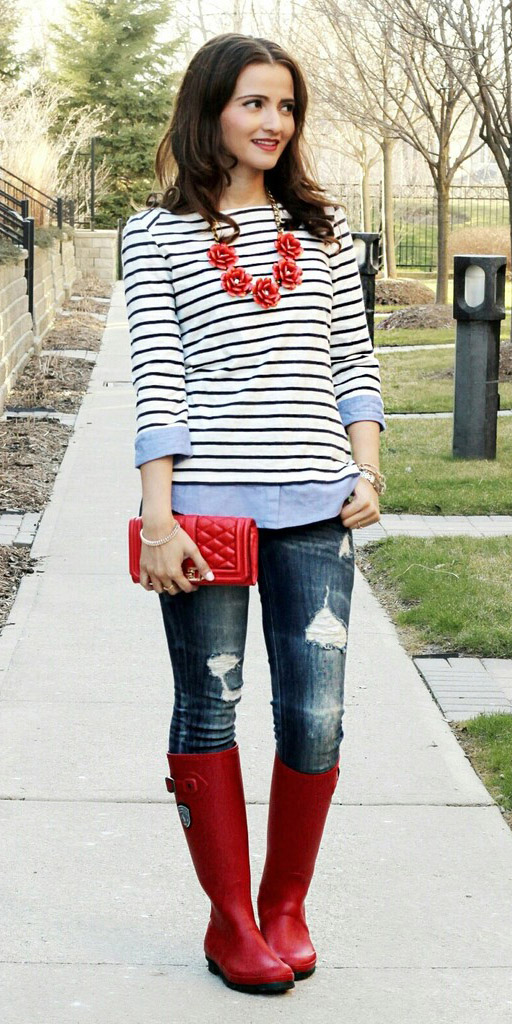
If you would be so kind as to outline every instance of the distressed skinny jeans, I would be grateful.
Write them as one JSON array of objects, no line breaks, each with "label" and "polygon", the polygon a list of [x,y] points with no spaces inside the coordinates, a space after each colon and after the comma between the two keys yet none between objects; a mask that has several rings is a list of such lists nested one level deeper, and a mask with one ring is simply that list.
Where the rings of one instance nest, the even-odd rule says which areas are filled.
[{"label": "distressed skinny jeans", "polygon": [[[262,608],[263,630],[271,676],[273,724],[277,753],[284,763],[297,771],[315,773],[328,771],[336,764],[343,735],[344,683],[348,627],[354,576],[354,549],[352,533],[337,516],[318,522],[278,529],[260,528],[258,585]],[[169,751],[177,753],[199,753],[225,750],[234,745],[236,708],[242,696],[249,597],[249,586],[200,586],[196,592],[159,595],[174,678],[174,703],[169,736]]]}]

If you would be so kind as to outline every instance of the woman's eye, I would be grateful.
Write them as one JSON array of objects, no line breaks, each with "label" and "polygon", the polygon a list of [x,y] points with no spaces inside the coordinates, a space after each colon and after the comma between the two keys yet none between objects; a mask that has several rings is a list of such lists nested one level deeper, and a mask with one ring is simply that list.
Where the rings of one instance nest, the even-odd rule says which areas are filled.
[{"label": "woman's eye", "polygon": [[[283,109],[286,109],[288,113],[293,113],[294,109],[294,103],[288,103],[283,105]],[[253,99],[255,100],[248,101],[243,105],[247,107],[253,104],[257,104],[261,106],[262,101],[258,99]]]}]

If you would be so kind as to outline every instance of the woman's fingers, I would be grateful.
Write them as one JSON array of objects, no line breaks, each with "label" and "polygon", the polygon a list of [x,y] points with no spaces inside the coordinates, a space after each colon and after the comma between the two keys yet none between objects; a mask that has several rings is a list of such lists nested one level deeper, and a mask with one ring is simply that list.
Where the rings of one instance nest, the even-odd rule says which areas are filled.
[{"label": "woman's fingers", "polygon": [[341,510],[340,515],[343,525],[347,528],[351,529],[360,527],[370,525],[379,520],[380,516],[378,497],[375,493],[369,493],[366,489],[361,493],[356,491],[354,499],[350,502],[346,501]]}]

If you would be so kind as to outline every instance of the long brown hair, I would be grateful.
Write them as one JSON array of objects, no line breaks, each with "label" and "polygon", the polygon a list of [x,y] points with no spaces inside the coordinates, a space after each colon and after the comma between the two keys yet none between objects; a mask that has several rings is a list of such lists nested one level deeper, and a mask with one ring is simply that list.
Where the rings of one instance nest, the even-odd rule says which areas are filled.
[{"label": "long brown hair", "polygon": [[233,33],[224,33],[209,40],[195,53],[187,68],[180,86],[169,125],[158,147],[155,160],[156,176],[164,191],[160,201],[153,192],[147,199],[147,206],[159,206],[175,212],[198,212],[210,225],[216,220],[227,223],[234,231],[225,241],[233,242],[241,232],[234,218],[217,208],[225,184],[231,185],[230,172],[238,161],[223,145],[220,115],[233,94],[239,74],[250,63],[282,64],[288,68],[293,78],[295,103],[294,114],[295,131],[274,168],[264,173],[265,184],[291,215],[286,227],[294,229],[303,225],[314,236],[341,247],[333,232],[332,218],[325,212],[325,204],[338,205],[325,196],[325,191],[312,177],[300,147],[308,100],[306,83],[299,65],[279,44],[265,39]]}]

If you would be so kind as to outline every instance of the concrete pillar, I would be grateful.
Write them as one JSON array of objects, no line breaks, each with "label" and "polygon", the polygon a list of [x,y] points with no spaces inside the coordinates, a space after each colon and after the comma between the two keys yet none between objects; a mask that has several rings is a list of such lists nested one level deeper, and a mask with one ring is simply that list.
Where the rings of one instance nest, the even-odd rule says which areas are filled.
[{"label": "concrete pillar", "polygon": [[352,234],[355,252],[361,278],[368,327],[373,347],[374,341],[375,284],[375,278],[379,268],[379,233],[355,232]]},{"label": "concrete pillar", "polygon": [[505,293],[506,255],[454,255],[454,292],[453,315],[457,322],[455,358],[454,409],[452,455],[459,458],[490,459],[496,458],[497,415],[499,404],[498,382],[500,335],[500,321],[505,318]]}]

